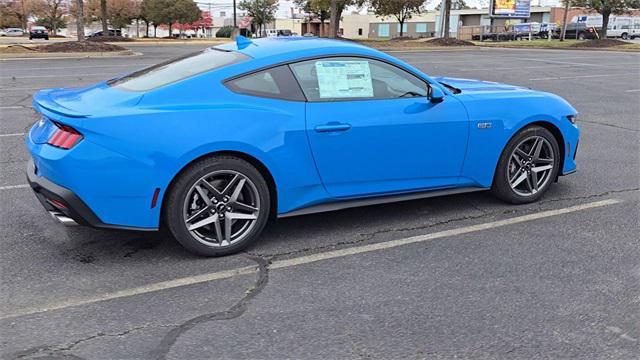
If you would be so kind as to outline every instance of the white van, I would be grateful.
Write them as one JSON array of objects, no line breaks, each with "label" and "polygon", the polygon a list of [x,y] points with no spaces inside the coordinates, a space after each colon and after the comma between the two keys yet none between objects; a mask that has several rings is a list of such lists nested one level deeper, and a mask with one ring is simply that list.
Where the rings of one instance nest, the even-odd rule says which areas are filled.
[{"label": "white van", "polygon": [[[620,16],[610,16],[607,28],[607,37],[627,39],[638,37],[640,37],[638,32],[637,25],[640,25],[640,17]],[[573,17],[572,22],[579,22],[584,23],[587,27],[598,28],[602,27],[602,15],[578,15]]]}]

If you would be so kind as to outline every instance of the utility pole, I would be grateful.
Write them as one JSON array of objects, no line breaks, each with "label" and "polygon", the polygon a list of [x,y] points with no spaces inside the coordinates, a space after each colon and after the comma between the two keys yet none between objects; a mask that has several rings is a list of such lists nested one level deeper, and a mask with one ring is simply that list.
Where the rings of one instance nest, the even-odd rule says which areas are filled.
[{"label": "utility pole", "polygon": [[[564,12],[562,28],[560,37],[560,41],[564,41],[565,39],[567,26],[568,12],[570,4],[570,0],[564,0]],[[551,31],[548,32],[550,38]],[[576,30],[576,34],[578,33]]]},{"label": "utility pole", "polygon": [[237,22],[236,17],[237,19],[236,12],[236,0],[233,0],[233,23],[234,31],[237,27]]}]

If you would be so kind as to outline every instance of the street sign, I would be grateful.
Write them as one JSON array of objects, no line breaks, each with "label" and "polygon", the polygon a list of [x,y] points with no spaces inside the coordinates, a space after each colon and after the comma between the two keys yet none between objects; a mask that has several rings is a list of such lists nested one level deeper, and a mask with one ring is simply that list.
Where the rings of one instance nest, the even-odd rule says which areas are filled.
[{"label": "street sign", "polygon": [[510,18],[525,19],[530,17],[531,0],[491,0],[490,5],[490,17],[495,18]]}]

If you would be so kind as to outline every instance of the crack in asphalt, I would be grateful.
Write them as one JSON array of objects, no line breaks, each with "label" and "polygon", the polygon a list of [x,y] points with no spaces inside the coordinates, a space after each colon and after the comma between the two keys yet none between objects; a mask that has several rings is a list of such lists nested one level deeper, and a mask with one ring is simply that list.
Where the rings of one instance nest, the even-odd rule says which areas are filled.
[{"label": "crack in asphalt", "polygon": [[[372,240],[379,235],[385,233],[409,231],[426,229],[467,220],[472,220],[500,215],[511,214],[530,211],[530,209],[518,209],[490,212],[467,200],[472,207],[483,214],[463,216],[420,226],[401,228],[393,228],[358,234],[359,239],[351,241],[345,241],[323,246],[305,248],[292,251],[269,254],[261,254],[245,252],[245,257],[257,263],[258,278],[254,285],[245,291],[245,295],[241,299],[228,309],[224,311],[203,314],[185,321],[179,324],[160,324],[154,325],[148,324],[136,327],[117,333],[100,333],[76,340],[65,345],[49,346],[40,346],[12,354],[11,359],[22,359],[37,355],[45,355],[81,360],[85,359],[71,353],[80,344],[103,337],[123,337],[133,332],[155,327],[173,327],[150,353],[148,357],[154,359],[166,359],[168,354],[172,347],[183,334],[201,324],[212,321],[229,320],[239,317],[245,313],[251,300],[261,293],[268,283],[269,264],[279,257],[284,256],[352,245]],[[536,204],[538,208],[542,205],[553,202],[592,199],[615,194],[636,191],[640,190],[638,187],[632,188],[613,190],[591,195],[552,199],[541,201]],[[369,354],[355,351],[358,356],[368,358]]]},{"label": "crack in asphalt", "polygon": [[579,122],[587,123],[591,124],[595,124],[604,126],[611,127],[624,130],[636,132],[639,132],[640,130],[612,124],[599,122],[580,119]]},{"label": "crack in asphalt", "polygon": [[210,321],[229,320],[239,317],[247,310],[249,302],[261,292],[268,283],[268,271],[269,261],[264,257],[248,254],[244,257],[257,262],[258,278],[254,285],[246,290],[244,296],[230,308],[224,311],[204,314],[190,319],[179,324],[160,324],[154,325],[148,324],[131,328],[127,330],[117,333],[99,333],[79,339],[64,345],[60,345],[38,346],[10,355],[9,358],[14,359],[25,359],[31,357],[44,355],[50,357],[84,360],[85,359],[71,353],[80,344],[100,338],[107,337],[123,337],[128,335],[133,332],[155,327],[173,327],[163,338],[156,348],[150,352],[148,358],[157,359],[165,359],[168,353],[180,336],[196,326]]},{"label": "crack in asphalt", "polygon": [[57,356],[65,358],[82,359],[84,358],[70,353],[75,347],[85,342],[104,337],[122,337],[139,330],[151,327],[168,326],[166,325],[144,325],[129,329],[125,331],[117,333],[106,333],[100,332],[96,334],[76,340],[65,345],[39,346],[13,354],[10,358],[17,359],[22,359],[30,357],[34,355],[43,355],[44,352],[50,357]]},{"label": "crack in asphalt", "polygon": [[[471,203],[472,206],[483,214],[475,215],[467,215],[419,226],[383,229],[367,233],[361,233],[357,234],[358,239],[354,240],[349,240],[313,247],[307,247],[290,251],[273,253],[247,253],[256,256],[267,257],[270,261],[274,261],[281,257],[303,253],[321,251],[321,250],[341,248],[346,246],[353,245],[369,241],[381,234],[429,229],[435,227],[463,221],[474,220],[490,217],[525,212],[530,212],[532,209],[515,209],[491,212],[483,209],[476,205]],[[552,199],[540,201],[535,203],[538,211],[543,204],[562,201],[583,200],[597,198],[613,194],[636,191],[640,190],[640,188],[626,188],[628,189],[611,190],[606,192],[582,196]]]},{"label": "crack in asphalt", "polygon": [[248,307],[250,301],[260,293],[268,283],[268,270],[269,262],[266,258],[256,255],[246,254],[245,257],[256,262],[258,266],[258,278],[255,284],[245,292],[245,295],[229,309],[224,311],[205,314],[189,319],[171,330],[167,333],[156,348],[150,352],[148,357],[152,359],[166,359],[171,348],[176,342],[180,336],[196,326],[210,321],[229,320],[236,318],[244,314]]}]

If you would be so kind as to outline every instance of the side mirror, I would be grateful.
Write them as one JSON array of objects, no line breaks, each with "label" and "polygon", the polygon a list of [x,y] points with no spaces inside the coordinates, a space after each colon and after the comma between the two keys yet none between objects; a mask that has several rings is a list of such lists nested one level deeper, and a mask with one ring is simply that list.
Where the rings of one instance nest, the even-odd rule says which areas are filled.
[{"label": "side mirror", "polygon": [[445,94],[444,93],[439,87],[432,86],[430,87],[430,91],[429,100],[433,103],[439,103],[443,101],[444,99]]}]

